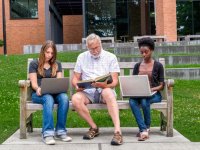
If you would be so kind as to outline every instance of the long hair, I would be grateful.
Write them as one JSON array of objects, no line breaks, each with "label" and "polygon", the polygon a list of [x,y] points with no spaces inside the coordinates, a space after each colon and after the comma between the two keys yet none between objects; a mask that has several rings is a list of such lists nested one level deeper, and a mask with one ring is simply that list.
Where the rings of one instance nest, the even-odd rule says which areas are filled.
[{"label": "long hair", "polygon": [[42,45],[39,57],[38,69],[38,73],[42,76],[45,77],[44,71],[45,57],[45,53],[48,48],[52,48],[53,52],[53,56],[49,61],[50,67],[52,68],[52,72],[51,77],[56,76],[57,71],[58,67],[57,62],[56,64],[57,51],[56,47],[53,41],[47,40],[49,41],[47,41]]}]

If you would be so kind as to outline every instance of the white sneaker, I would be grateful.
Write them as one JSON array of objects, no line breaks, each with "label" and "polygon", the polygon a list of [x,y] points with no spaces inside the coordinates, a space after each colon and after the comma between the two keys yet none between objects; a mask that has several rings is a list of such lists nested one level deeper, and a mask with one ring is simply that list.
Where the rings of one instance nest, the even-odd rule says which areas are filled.
[{"label": "white sneaker", "polygon": [[52,136],[48,136],[43,138],[43,142],[48,145],[54,145],[55,143],[54,137]]},{"label": "white sneaker", "polygon": [[62,141],[67,142],[68,142],[72,141],[72,138],[64,134],[65,135],[56,135],[55,138]]}]

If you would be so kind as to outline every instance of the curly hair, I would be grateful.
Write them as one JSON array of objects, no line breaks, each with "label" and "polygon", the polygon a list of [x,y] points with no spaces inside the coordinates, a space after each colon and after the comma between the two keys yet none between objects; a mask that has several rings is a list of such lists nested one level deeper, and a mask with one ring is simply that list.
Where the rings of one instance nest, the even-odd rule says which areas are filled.
[{"label": "curly hair", "polygon": [[155,46],[154,41],[152,38],[148,37],[144,37],[138,40],[138,45],[140,49],[142,46],[146,46],[149,47],[150,50],[154,50]]}]

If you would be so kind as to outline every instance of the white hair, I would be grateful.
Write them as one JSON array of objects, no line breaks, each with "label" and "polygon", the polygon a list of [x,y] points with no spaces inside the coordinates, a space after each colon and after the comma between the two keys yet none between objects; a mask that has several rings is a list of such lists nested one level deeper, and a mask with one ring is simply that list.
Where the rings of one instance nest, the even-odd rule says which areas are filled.
[{"label": "white hair", "polygon": [[99,42],[101,46],[101,40],[99,36],[94,33],[92,33],[86,37],[86,46],[88,46],[88,42],[91,41],[95,40],[96,38]]}]

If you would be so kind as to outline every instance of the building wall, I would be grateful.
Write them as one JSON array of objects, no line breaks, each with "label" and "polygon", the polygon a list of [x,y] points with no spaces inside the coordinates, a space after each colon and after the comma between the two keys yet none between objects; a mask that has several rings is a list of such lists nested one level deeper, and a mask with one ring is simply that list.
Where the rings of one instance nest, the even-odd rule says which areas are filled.
[{"label": "building wall", "polygon": [[156,5],[156,35],[165,35],[167,37],[167,41],[177,41],[177,31],[176,14],[176,0],[157,0],[155,1]]},{"label": "building wall", "polygon": [[6,23],[7,49],[7,53],[10,54],[22,54],[23,52],[23,45],[36,44],[40,44],[44,42],[45,40],[45,18],[44,14],[45,6],[44,1],[39,1],[38,4],[38,19],[21,19],[11,20],[10,17],[10,5],[9,1],[5,0],[5,5]]},{"label": "building wall", "polygon": [[[23,54],[23,45],[29,45],[40,44],[44,42],[46,38],[45,35],[45,1],[38,1],[38,19],[26,19],[14,20],[10,20],[10,5],[8,0],[5,0],[6,25],[7,41],[7,54]],[[176,41],[177,37],[176,18],[176,0],[155,0],[156,10],[156,35],[163,35],[167,36],[168,41]],[[66,44],[77,43],[81,43],[83,35],[83,15],[75,15],[73,16],[63,16],[63,43]],[[2,1],[0,1],[0,39],[3,39],[2,22]],[[0,48],[0,54],[3,54],[3,48]]]},{"label": "building wall", "polygon": [[70,15],[68,16],[63,16],[63,38],[64,44],[73,44],[80,43],[82,42],[83,32],[83,19],[82,15],[73,15],[75,16]]}]

